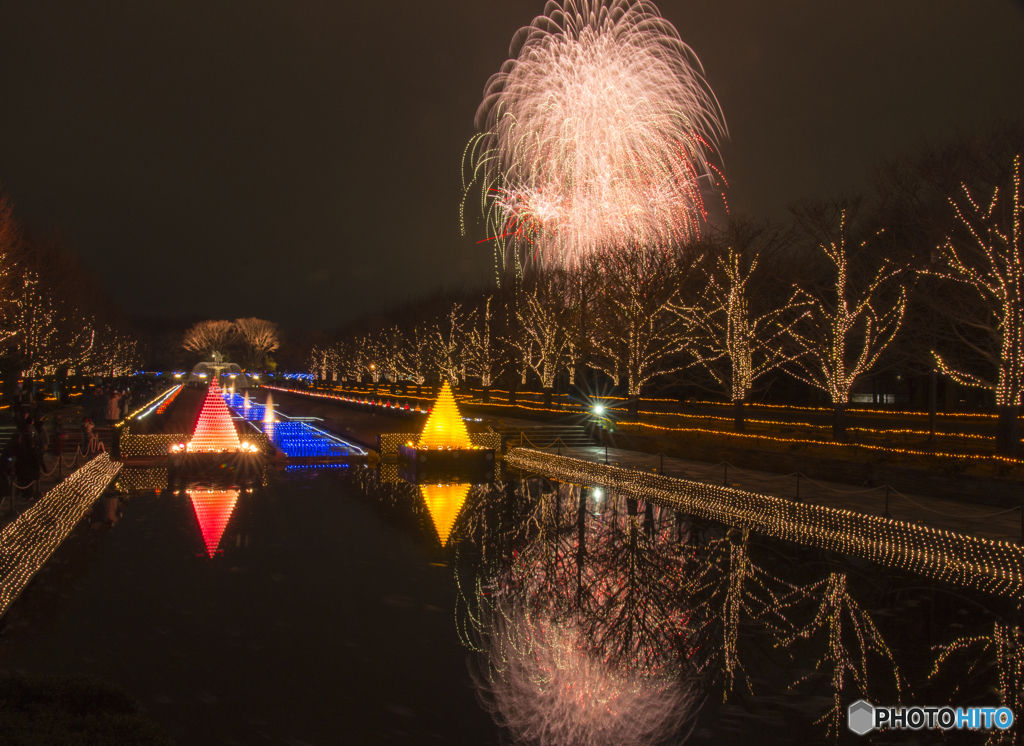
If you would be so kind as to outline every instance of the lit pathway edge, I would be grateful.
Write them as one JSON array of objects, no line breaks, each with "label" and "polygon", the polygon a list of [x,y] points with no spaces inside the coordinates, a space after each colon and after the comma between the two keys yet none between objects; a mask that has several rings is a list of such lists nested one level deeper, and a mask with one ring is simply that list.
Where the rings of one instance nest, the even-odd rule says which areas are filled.
[{"label": "lit pathway edge", "polygon": [[51,490],[0,532],[0,617],[4,614],[10,605],[83,517],[119,471],[123,464],[111,460],[104,452],[80,468]]},{"label": "lit pathway edge", "polygon": [[748,529],[773,537],[855,556],[917,574],[998,595],[1018,594],[1024,584],[1024,549],[1017,545],[830,507],[803,504],[781,498],[641,471],[626,469],[519,447],[511,449],[505,459],[507,466],[575,484],[599,485],[629,496],[663,504],[704,519]]}]

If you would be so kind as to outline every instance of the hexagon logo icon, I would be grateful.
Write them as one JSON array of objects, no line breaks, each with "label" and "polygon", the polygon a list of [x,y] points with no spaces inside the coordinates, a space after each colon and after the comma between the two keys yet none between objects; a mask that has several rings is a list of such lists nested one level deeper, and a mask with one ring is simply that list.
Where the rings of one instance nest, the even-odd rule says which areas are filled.
[{"label": "hexagon logo icon", "polygon": [[868,702],[864,700],[859,700],[848,706],[848,728],[853,732],[859,735],[865,735],[874,728],[874,707]]}]

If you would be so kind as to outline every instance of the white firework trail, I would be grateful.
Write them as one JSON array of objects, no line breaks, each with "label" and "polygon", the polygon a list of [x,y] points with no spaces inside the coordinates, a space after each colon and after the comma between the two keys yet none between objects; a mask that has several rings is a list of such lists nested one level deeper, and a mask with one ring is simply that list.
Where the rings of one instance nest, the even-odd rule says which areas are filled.
[{"label": "white firework trail", "polygon": [[475,122],[482,133],[470,142],[463,162],[469,175],[467,193],[474,183],[481,186],[481,207],[500,259],[507,265],[573,266],[593,252],[630,245],[665,246],[695,238],[707,214],[701,190],[715,183],[717,171],[711,161],[718,139],[726,135],[724,118],[695,54],[653,4],[644,0],[568,0],[548,3],[543,14],[514,36],[509,59],[488,82]]},{"label": "white firework trail", "polygon": [[643,746],[660,743],[677,735],[700,705],[696,690],[688,687],[680,676],[617,668],[589,649],[579,629],[567,621],[554,621],[549,617],[503,603],[491,619],[483,647],[486,658],[486,674],[478,679],[480,698],[498,722],[510,730],[517,742],[547,746]]}]

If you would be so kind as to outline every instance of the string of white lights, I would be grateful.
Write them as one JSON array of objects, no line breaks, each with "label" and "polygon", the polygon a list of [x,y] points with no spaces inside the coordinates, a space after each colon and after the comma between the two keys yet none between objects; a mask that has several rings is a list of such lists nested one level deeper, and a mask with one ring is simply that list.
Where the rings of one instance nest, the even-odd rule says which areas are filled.
[{"label": "string of white lights", "polygon": [[0,617],[4,614],[9,606],[58,547],[105,489],[121,468],[121,463],[113,461],[105,453],[92,460],[50,491],[0,532]]},{"label": "string of white lights", "polygon": [[880,564],[997,595],[1017,594],[1024,586],[1024,548],[1010,542],[994,541],[853,511],[793,502],[785,499],[636,470],[630,470],[523,448],[512,448],[505,459],[507,466],[571,483],[589,485],[598,484],[636,498],[667,505],[708,520],[754,531],[765,535],[867,559]]}]

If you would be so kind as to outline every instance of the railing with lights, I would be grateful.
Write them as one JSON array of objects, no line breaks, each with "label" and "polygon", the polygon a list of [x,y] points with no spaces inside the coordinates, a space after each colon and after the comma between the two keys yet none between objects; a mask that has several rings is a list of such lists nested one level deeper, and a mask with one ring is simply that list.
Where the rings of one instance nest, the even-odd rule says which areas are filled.
[{"label": "railing with lights", "polygon": [[73,473],[66,480],[55,487],[0,532],[0,616],[4,612],[87,512],[95,501],[104,491],[121,468],[121,464],[110,459],[107,454],[101,454]]},{"label": "railing with lights", "polygon": [[630,470],[523,448],[513,448],[506,457],[507,466],[569,483],[600,486],[638,499],[647,500],[726,525],[744,528],[772,537],[858,557],[920,575],[998,595],[1016,596],[1024,587],[1024,548],[1012,543],[985,539],[852,511],[799,503],[775,497],[636,470]]}]

